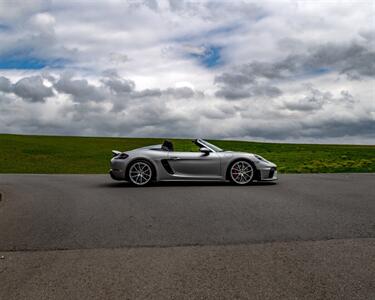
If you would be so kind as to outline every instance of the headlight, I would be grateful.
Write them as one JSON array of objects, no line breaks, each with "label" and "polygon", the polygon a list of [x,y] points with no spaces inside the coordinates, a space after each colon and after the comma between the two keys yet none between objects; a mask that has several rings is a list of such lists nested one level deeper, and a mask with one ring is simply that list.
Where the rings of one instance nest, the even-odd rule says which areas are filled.
[{"label": "headlight", "polygon": [[261,161],[268,162],[266,159],[260,156],[255,154],[254,156],[259,160]]}]

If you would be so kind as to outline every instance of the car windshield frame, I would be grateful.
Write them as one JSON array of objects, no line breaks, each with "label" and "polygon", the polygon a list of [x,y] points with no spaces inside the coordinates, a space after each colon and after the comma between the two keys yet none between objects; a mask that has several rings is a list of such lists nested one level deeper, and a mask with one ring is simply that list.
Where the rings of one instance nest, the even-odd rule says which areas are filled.
[{"label": "car windshield frame", "polygon": [[224,150],[204,140],[200,139],[198,141],[199,145],[200,144],[214,152],[224,152]]}]

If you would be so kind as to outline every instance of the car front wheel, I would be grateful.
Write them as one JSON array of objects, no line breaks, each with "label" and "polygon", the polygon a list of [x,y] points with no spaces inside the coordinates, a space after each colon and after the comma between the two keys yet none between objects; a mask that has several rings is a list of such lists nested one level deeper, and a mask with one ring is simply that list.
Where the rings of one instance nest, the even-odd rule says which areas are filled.
[{"label": "car front wheel", "polygon": [[244,160],[240,160],[233,163],[230,168],[229,173],[230,180],[234,183],[240,185],[245,185],[250,183],[254,178],[254,168],[250,162]]}]

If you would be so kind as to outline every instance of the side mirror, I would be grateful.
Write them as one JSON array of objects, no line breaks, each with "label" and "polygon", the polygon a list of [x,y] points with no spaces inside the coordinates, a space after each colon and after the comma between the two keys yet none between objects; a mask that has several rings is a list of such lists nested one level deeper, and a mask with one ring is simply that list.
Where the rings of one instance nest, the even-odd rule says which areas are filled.
[{"label": "side mirror", "polygon": [[210,151],[211,152],[208,148],[202,147],[201,149],[200,147],[200,152],[204,153],[205,155],[209,155]]}]

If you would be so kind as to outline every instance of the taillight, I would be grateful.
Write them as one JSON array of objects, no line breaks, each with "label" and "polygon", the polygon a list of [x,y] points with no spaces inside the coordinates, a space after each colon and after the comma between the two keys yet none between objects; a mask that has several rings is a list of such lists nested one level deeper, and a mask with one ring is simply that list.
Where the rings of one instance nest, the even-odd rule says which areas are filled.
[{"label": "taillight", "polygon": [[125,153],[120,153],[117,157],[116,155],[116,159],[127,159],[125,158],[129,157],[129,155]]}]

